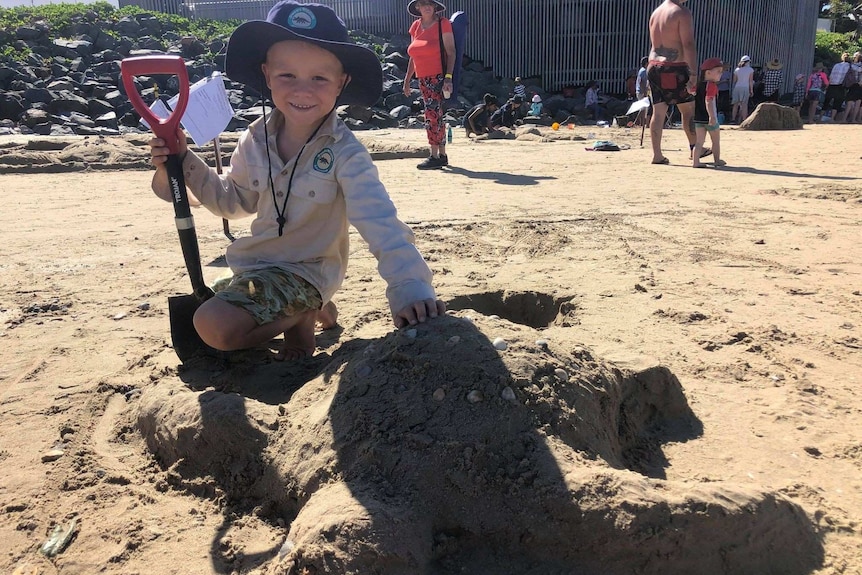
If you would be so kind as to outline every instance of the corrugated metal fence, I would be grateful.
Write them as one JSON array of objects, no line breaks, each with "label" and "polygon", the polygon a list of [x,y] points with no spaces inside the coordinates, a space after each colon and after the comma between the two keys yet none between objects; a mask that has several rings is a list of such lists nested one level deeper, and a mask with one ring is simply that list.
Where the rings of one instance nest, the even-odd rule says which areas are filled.
[{"label": "corrugated metal fence", "polygon": [[[647,25],[651,11],[659,4],[658,0],[445,0],[448,15],[463,9],[468,15],[470,23],[465,52],[473,59],[480,60],[502,77],[539,77],[545,89],[556,90],[567,84],[581,85],[597,79],[605,92],[623,92],[626,74],[639,66],[640,57],[649,54],[649,39]],[[789,91],[796,73],[808,73],[812,65],[819,0],[698,0],[688,4],[695,18],[695,32],[700,59],[715,56],[734,64],[745,54],[750,55],[753,65],[758,66],[776,57],[784,64],[784,89]],[[316,0],[332,7],[351,28],[383,36],[406,33],[412,19],[406,10],[407,0]],[[186,8],[192,17],[222,19],[263,19],[274,2],[270,0],[186,0]],[[130,0],[135,3],[154,0]]]}]

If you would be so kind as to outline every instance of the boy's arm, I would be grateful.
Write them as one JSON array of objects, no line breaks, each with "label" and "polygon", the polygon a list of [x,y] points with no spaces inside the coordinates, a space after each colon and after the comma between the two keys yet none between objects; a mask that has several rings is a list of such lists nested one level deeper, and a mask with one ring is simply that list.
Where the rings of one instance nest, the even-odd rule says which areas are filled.
[{"label": "boy's arm", "polygon": [[[170,150],[163,139],[154,136],[148,143],[150,147],[151,163],[156,169],[153,176],[151,187],[158,198],[171,203],[173,200],[167,173],[166,163],[167,159],[170,154]],[[176,136],[178,144],[178,155],[181,159],[181,164],[188,153],[187,139],[181,126],[177,126]],[[191,190],[187,191],[189,204],[192,206],[198,206],[202,203],[196,198]]]},{"label": "boy's arm", "polygon": [[478,132],[475,124],[475,120],[481,112],[481,109],[477,109],[468,115],[467,120],[469,126],[473,132]]},{"label": "boy's arm", "polygon": [[269,182],[264,170],[259,174],[253,173],[253,168],[246,163],[246,147],[255,145],[250,133],[247,129],[241,136],[231,157],[230,165],[225,169],[223,175],[219,174],[190,149],[183,162],[183,169],[187,186],[207,209],[214,214],[223,218],[232,219],[247,217],[256,213],[259,195],[268,191]]},{"label": "boy's arm", "polygon": [[336,178],[345,198],[348,219],[367,243],[371,252],[378,261],[378,272],[387,283],[386,294],[394,321],[399,328],[420,318],[416,308],[426,310],[427,316],[433,317],[439,313],[436,294],[432,286],[432,272],[415,246],[413,234],[409,227],[398,219],[396,208],[379,178],[377,169],[374,165],[368,152],[360,143],[356,142],[339,154],[340,160],[336,166]]},{"label": "boy's arm", "polygon": [[707,109],[709,117],[709,124],[715,126],[718,122],[717,104],[715,98],[707,98]]}]

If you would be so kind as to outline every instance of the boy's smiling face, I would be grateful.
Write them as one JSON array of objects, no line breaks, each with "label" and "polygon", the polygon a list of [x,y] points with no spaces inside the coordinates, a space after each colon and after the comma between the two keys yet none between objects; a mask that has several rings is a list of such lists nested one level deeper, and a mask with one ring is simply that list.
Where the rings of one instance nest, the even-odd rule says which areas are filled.
[{"label": "boy's smiling face", "polygon": [[334,108],[337,99],[349,79],[343,70],[342,64],[334,54],[311,43],[291,40],[279,42],[272,45],[267,53],[267,60],[261,67],[274,104],[284,115],[287,126],[293,129],[316,128],[318,122]]}]

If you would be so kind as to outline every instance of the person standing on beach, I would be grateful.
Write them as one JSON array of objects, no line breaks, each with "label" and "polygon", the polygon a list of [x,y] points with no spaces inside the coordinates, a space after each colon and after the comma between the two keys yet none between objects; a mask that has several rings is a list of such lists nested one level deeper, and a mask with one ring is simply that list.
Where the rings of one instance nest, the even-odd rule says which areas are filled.
[{"label": "person standing on beach", "polygon": [[[653,114],[650,124],[650,130],[653,152],[652,164],[668,164],[669,160],[662,153],[661,144],[663,129],[668,107],[677,104],[682,117],[682,126],[689,143],[690,150],[693,150],[696,140],[691,124],[694,110],[694,95],[697,83],[697,57],[691,11],[684,6],[687,0],[665,0],[651,15],[649,25],[651,49],[647,74],[649,81],[653,107]],[[710,150],[705,149],[703,156],[709,155]]]},{"label": "person standing on beach", "polygon": [[[637,74],[636,81],[636,99],[641,100],[649,96],[649,86],[647,74],[647,67],[649,62],[649,58],[645,56],[640,60],[640,68]],[[648,123],[651,112],[651,108],[647,108],[639,111],[634,123],[635,125],[642,126]]]},{"label": "person standing on beach", "polygon": [[846,100],[845,123],[857,123],[860,116],[860,107],[862,107],[862,53],[856,52],[851,63],[851,68],[847,75],[852,75],[852,79],[853,83],[848,87]]},{"label": "person standing on beach", "polygon": [[425,127],[431,155],[416,167],[421,170],[438,169],[448,165],[448,157],[446,153],[446,126],[443,120],[444,112],[444,101],[448,99],[453,90],[453,75],[455,63],[455,44],[452,25],[449,19],[442,16],[446,6],[437,0],[410,0],[407,11],[416,18],[410,27],[411,42],[408,48],[409,61],[403,84],[403,93],[408,97],[411,92],[410,83],[415,75],[418,81],[424,107]]},{"label": "person standing on beach", "polygon": [[750,64],[750,56],[744,55],[740,60],[733,76],[734,82],[732,97],[733,101],[733,116],[732,121],[740,125],[749,115],[749,100],[754,94],[754,71]]},{"label": "person standing on beach", "polygon": [[764,101],[777,103],[779,100],[780,92],[784,79],[782,70],[783,66],[778,58],[773,58],[770,62],[766,63],[766,69],[763,75],[763,93]]},{"label": "person standing on beach", "polygon": [[823,71],[824,67],[822,63],[818,62],[814,67],[813,72],[809,75],[806,87],[805,101],[808,101],[808,106],[807,123],[816,123],[817,119],[816,113],[823,91],[827,89],[829,85],[829,80]]},{"label": "person standing on beach", "polygon": [[828,79],[829,84],[826,90],[822,108],[824,114],[831,110],[830,117],[833,122],[841,122],[843,118],[842,108],[846,99],[848,87],[845,87],[844,82],[845,78],[851,69],[850,58],[849,53],[846,52],[841,55],[841,61],[835,64],[832,69]]},{"label": "person standing on beach", "polygon": [[694,119],[697,141],[692,155],[694,168],[701,168],[707,165],[700,162],[701,154],[706,135],[710,135],[713,153],[714,166],[719,168],[727,164],[720,157],[720,126],[717,106],[718,86],[724,66],[723,62],[718,58],[709,58],[700,66],[700,73],[695,100],[695,112]]},{"label": "person standing on beach", "polygon": [[636,92],[635,96],[638,101],[646,97],[648,97],[649,89],[647,74],[647,67],[649,63],[648,57],[643,57],[640,62],[640,68],[636,77]]}]

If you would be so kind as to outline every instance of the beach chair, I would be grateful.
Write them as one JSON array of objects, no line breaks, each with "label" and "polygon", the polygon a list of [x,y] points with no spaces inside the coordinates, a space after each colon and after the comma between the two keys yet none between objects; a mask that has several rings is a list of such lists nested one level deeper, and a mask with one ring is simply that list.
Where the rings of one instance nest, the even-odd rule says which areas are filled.
[{"label": "beach chair", "polygon": [[669,105],[668,108],[665,120],[664,128],[672,128],[677,127],[674,121],[674,117],[678,114],[678,110],[676,105]]}]

